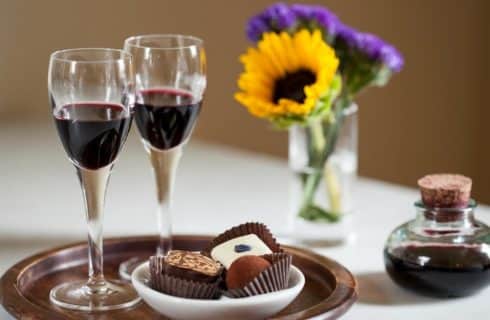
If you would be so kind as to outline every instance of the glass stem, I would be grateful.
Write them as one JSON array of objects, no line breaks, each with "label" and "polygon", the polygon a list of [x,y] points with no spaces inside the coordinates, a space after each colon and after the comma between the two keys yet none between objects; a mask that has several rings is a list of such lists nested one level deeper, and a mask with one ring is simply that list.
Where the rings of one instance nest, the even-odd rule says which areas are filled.
[{"label": "glass stem", "polygon": [[183,145],[182,145],[166,150],[158,150],[153,148],[149,148],[149,153],[151,162],[154,172],[156,183],[157,196],[158,204],[157,217],[160,240],[157,249],[157,255],[165,255],[168,251],[172,249],[172,215],[171,213],[175,178],[177,169],[181,158]]},{"label": "glass stem", "polygon": [[89,278],[87,285],[90,293],[95,294],[102,293],[106,290],[103,272],[103,218],[105,199],[108,181],[112,170],[112,165],[95,170],[85,169],[76,167],[83,193],[86,213],[86,217],[88,229],[88,242],[89,274]]}]

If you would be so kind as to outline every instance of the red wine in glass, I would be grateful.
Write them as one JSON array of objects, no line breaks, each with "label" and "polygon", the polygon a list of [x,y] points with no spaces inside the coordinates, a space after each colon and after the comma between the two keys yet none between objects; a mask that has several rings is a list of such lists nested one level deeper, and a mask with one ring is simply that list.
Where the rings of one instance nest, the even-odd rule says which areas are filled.
[{"label": "red wine in glass", "polygon": [[[154,34],[130,37],[124,41],[124,50],[131,54],[134,62],[134,69],[135,79],[134,86],[136,93],[134,101],[133,114],[144,147],[148,155],[155,178],[157,206],[157,227],[160,241],[157,245],[156,255],[165,255],[172,247],[172,203],[177,170],[182,156],[185,144],[189,140],[202,107],[202,100],[206,87],[206,56],[203,41],[197,37],[172,34]],[[131,274],[135,267],[146,260],[139,257],[134,257],[120,264],[119,272],[122,278],[130,280]]]},{"label": "red wine in glass", "polygon": [[192,131],[199,114],[201,107],[201,100],[195,99],[191,93],[185,91],[174,89],[149,89],[140,91],[137,95],[134,111],[135,121],[143,139],[153,147],[160,150],[165,150],[173,148],[180,145],[187,140]]},{"label": "red wine in glass", "polygon": [[115,160],[125,141],[129,131],[131,123],[131,117],[122,106],[115,104],[111,104],[94,102],[92,103],[78,103],[66,105],[59,109],[54,115],[57,130],[68,156],[76,165],[86,169],[95,170],[111,164]]},{"label": "red wine in glass", "polygon": [[91,313],[132,307],[141,300],[134,288],[128,283],[124,283],[116,279],[106,279],[103,270],[103,219],[106,193],[113,166],[116,161],[129,132],[132,118],[131,111],[135,97],[133,65],[132,55],[124,50],[101,48],[80,48],[56,51],[50,55],[48,74],[48,91],[51,103],[51,111],[58,134],[68,157],[76,170],[82,193],[88,232],[87,250],[88,262],[88,276],[86,280],[80,279],[64,280],[49,291],[49,301],[58,307]]}]

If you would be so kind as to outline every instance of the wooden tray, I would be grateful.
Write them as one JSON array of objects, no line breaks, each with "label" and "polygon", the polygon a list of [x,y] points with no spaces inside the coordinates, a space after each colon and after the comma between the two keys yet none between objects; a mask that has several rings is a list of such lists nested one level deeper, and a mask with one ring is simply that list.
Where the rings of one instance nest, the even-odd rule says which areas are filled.
[{"label": "wooden tray", "polygon": [[[8,270],[0,280],[0,302],[10,314],[19,319],[86,319],[97,320],[120,319],[165,319],[142,302],[132,309],[90,314],[61,309],[51,304],[48,297],[50,289],[60,283],[76,279],[85,279],[87,275],[87,243],[78,243],[43,252],[23,260]],[[344,314],[357,299],[357,284],[355,278],[346,268],[334,261],[307,250],[288,246],[283,247],[293,255],[293,264],[300,268],[306,276],[306,285],[300,295],[284,310],[273,319],[302,319],[317,316],[322,319],[334,319]],[[139,256],[146,257],[153,254],[158,238],[151,236],[106,239],[104,243],[105,273],[108,278],[118,278],[118,265],[130,257]],[[183,236],[175,236],[174,246],[181,249],[192,250],[201,250],[211,238],[204,236]]]}]

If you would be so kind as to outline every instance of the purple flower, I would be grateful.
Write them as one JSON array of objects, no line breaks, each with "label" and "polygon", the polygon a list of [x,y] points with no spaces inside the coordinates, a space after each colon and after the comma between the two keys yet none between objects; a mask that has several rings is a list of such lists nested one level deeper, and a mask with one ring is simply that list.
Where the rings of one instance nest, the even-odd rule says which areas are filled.
[{"label": "purple flower", "polygon": [[263,12],[253,17],[249,20],[246,28],[247,36],[251,41],[255,42],[259,40],[264,32],[268,32],[273,31],[277,32],[292,27],[296,22],[296,17],[285,3],[278,3],[272,5],[264,10]]},{"label": "purple flower", "polygon": [[334,38],[341,24],[337,16],[326,8],[316,5],[312,5],[294,4],[290,6],[283,3],[277,3],[268,7],[261,13],[253,17],[249,20],[246,28],[247,36],[250,40],[255,42],[259,40],[264,32],[274,32],[287,31],[294,32],[296,27],[320,28],[324,30],[327,37]]},{"label": "purple flower", "polygon": [[296,16],[305,19],[312,19],[314,16],[314,7],[310,5],[298,4],[293,4],[291,7],[291,11],[293,11]]},{"label": "purple flower", "polygon": [[358,49],[368,56],[372,60],[378,61],[384,64],[390,69],[395,72],[400,71],[404,64],[403,58],[397,49],[393,46],[387,43],[375,35],[368,33],[362,33],[361,36],[361,42]]},{"label": "purple flower", "polygon": [[400,72],[404,65],[404,59],[400,52],[393,46],[388,44],[382,48],[381,53],[381,59],[385,65],[386,65],[394,72]]},{"label": "purple flower", "polygon": [[319,28],[323,29],[326,40],[330,43],[334,42],[335,47],[343,58],[349,60],[360,54],[362,57],[367,58],[366,63],[381,63],[385,65],[393,72],[399,72],[402,68],[404,64],[403,58],[399,51],[393,46],[387,43],[375,35],[368,33],[363,33],[353,28],[342,23],[334,13],[324,7],[317,5],[294,4],[290,6],[284,3],[279,2],[268,7],[261,13],[253,17],[249,20],[246,28],[247,36],[251,41],[255,42],[259,41],[265,32],[277,32],[286,31],[293,33],[298,30],[305,27],[309,29]]},{"label": "purple flower", "polygon": [[295,14],[297,18],[303,21],[309,22],[314,21],[321,27],[326,31],[326,33],[334,37],[338,31],[340,24],[341,24],[339,20],[336,15],[326,8],[318,5],[313,5],[293,4],[291,7],[291,11]]},{"label": "purple flower", "polygon": [[362,33],[360,34],[361,40],[359,44],[358,49],[365,53],[369,58],[374,60],[378,60],[380,59],[381,51],[384,45],[385,45],[384,41],[375,35],[368,33]]},{"label": "purple flower", "polygon": [[280,30],[290,28],[296,21],[295,16],[293,12],[289,8],[286,4],[282,3],[276,3],[267,8],[262,14],[262,17],[264,20],[269,22],[269,24],[275,27]]},{"label": "purple flower", "polygon": [[344,24],[339,24],[338,28],[337,39],[345,43],[348,47],[354,48],[358,49],[361,45],[362,39],[362,35],[359,31]]},{"label": "purple flower", "polygon": [[336,15],[331,12],[325,8],[320,7],[316,7],[319,9],[316,12],[316,19],[320,25],[324,27],[331,35],[336,35],[337,32],[340,25],[340,22]]},{"label": "purple flower", "polygon": [[369,59],[373,61],[382,63],[388,67],[392,72],[398,72],[402,69],[404,62],[403,58],[399,51],[393,46],[389,44],[374,34],[360,32],[346,25],[341,25],[341,26],[337,35],[337,40],[346,44],[348,48],[362,53]]},{"label": "purple flower", "polygon": [[260,40],[261,37],[264,32],[270,31],[270,29],[266,22],[263,20],[261,15],[257,15],[257,16],[252,17],[249,21],[246,27],[247,38],[248,37],[250,41],[256,42]]}]

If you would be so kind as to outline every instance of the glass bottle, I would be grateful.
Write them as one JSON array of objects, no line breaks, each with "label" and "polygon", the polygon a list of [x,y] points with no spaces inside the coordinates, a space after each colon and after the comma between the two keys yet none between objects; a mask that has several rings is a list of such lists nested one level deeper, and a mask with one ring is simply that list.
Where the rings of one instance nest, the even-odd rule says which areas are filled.
[{"label": "glass bottle", "polygon": [[472,200],[463,208],[434,208],[428,207],[421,201],[415,202],[416,218],[396,228],[389,236],[384,249],[384,259],[387,272],[394,281],[401,286],[424,295],[439,297],[458,297],[472,295],[490,284],[490,228],[475,218],[476,201]]}]

